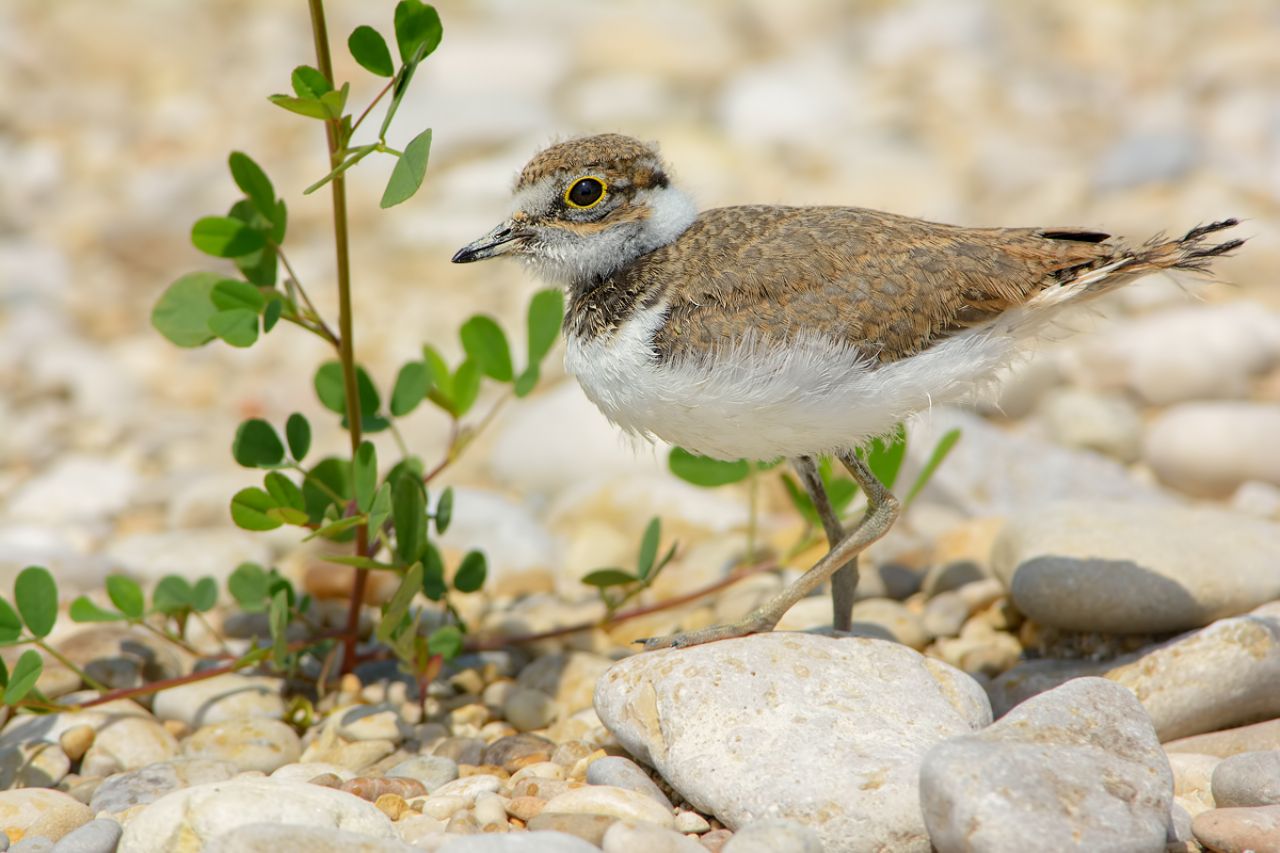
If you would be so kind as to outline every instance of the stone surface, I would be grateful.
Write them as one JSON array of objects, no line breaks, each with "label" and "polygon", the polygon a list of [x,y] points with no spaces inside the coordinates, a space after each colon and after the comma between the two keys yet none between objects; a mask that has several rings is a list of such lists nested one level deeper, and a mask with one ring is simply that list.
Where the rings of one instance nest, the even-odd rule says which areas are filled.
[{"label": "stone surface", "polygon": [[1280,850],[1280,804],[1248,808],[1224,808],[1207,811],[1193,817],[1192,830],[1196,839],[1215,853],[1257,853]]},{"label": "stone surface", "polygon": [[1078,679],[1023,703],[983,732],[953,738],[933,748],[924,759],[921,775],[921,802],[931,839],[939,850],[1017,851],[1071,848],[1161,852],[1167,836],[1174,784],[1172,771],[1141,705],[1128,691],[1104,679]]},{"label": "stone surface", "polygon": [[122,828],[117,821],[110,819],[95,819],[83,824],[60,839],[54,849],[54,853],[111,853],[115,851],[122,833]]},{"label": "stone surface", "polygon": [[640,850],[646,853],[706,853],[706,847],[674,830],[644,823],[635,824],[617,820],[606,830],[600,845],[605,853],[635,853]]},{"label": "stone surface", "polygon": [[272,679],[246,676],[235,673],[227,673],[202,681],[193,682],[163,691],[156,696],[152,711],[160,720],[178,720],[195,729],[208,724],[247,717],[283,718],[285,706],[279,694],[279,683]]},{"label": "stone surface", "polygon": [[648,794],[609,785],[593,784],[567,791],[549,800],[542,814],[586,814],[605,815],[621,820],[644,821],[668,828],[674,827],[674,816],[670,806],[661,804]]},{"label": "stone surface", "polygon": [[1220,808],[1280,805],[1280,751],[1242,753],[1222,760],[1213,770],[1211,787],[1214,803]]},{"label": "stone surface", "polygon": [[171,792],[191,785],[227,781],[239,773],[239,768],[231,762],[201,758],[178,758],[112,776],[102,781],[94,791],[89,804],[94,813],[118,814],[138,804],[150,803]]},{"label": "stone surface", "polygon": [[853,610],[853,632],[870,636],[882,636],[876,629],[882,629],[892,639],[916,650],[922,650],[928,642],[929,637],[920,617],[898,602],[885,598],[872,598],[855,602]]},{"label": "stone surface", "polygon": [[1187,752],[1211,755],[1225,758],[1242,752],[1280,750],[1280,718],[1259,723],[1166,741],[1164,745],[1167,752]]},{"label": "stone surface", "polygon": [[823,853],[823,847],[816,834],[809,828],[793,821],[775,820],[754,821],[738,829],[722,849],[723,853]]},{"label": "stone surface", "polygon": [[414,779],[422,783],[430,793],[441,786],[458,778],[458,765],[450,759],[433,755],[419,755],[397,763],[386,771],[388,777],[404,777]]},{"label": "stone surface", "polygon": [[788,818],[812,827],[830,852],[873,850],[890,841],[901,850],[929,850],[917,794],[919,763],[927,749],[944,739],[976,730],[990,722],[989,707],[981,688],[965,674],[895,643],[861,638],[839,639],[803,634],[771,633],[675,651],[663,651],[628,658],[613,666],[597,686],[596,707],[602,720],[631,754],[653,767],[697,809],[715,815],[731,829],[764,817]]},{"label": "stone surface", "polygon": [[478,835],[452,837],[437,849],[437,853],[598,853],[598,847],[572,835],[554,831],[533,831],[526,833],[517,833]]},{"label": "stone surface", "polygon": [[1050,392],[1041,403],[1040,411],[1048,432],[1055,441],[1068,446],[1098,452],[1125,463],[1133,462],[1140,456],[1142,445],[1142,423],[1137,408],[1124,396],[1101,394],[1078,388],[1063,388]]},{"label": "stone surface", "polygon": [[[1217,618],[1238,614],[1280,596],[1280,525],[1207,508],[1166,507],[1099,502],[1059,503],[1012,517],[1007,523],[993,550],[994,568],[1020,610],[1039,623],[1068,630],[1119,633],[1170,632],[1203,626]],[[1230,567],[1230,583],[1224,582],[1224,567]]]},{"label": "stone surface", "polygon": [[278,824],[262,822],[242,825],[217,835],[204,846],[202,853],[407,853],[415,849],[399,840],[328,828]]},{"label": "stone surface", "polygon": [[1192,753],[1170,753],[1166,752],[1174,778],[1174,794],[1177,801],[1191,816],[1215,807],[1211,781],[1215,768],[1221,761],[1219,757]]},{"label": "stone surface", "polygon": [[17,842],[27,836],[42,836],[56,841],[91,819],[93,815],[89,808],[66,793],[42,788],[27,788],[0,792],[0,832],[6,834],[10,842]]},{"label": "stone surface", "polygon": [[1248,402],[1198,402],[1170,408],[1152,422],[1145,438],[1145,459],[1162,481],[1191,495],[1217,498],[1226,497],[1247,481],[1257,481],[1280,486],[1280,454],[1275,451],[1275,436],[1280,433],[1280,405]]},{"label": "stone surface", "polygon": [[164,853],[168,851],[194,849],[241,825],[264,823],[342,830],[377,838],[396,840],[396,835],[391,823],[375,806],[353,795],[322,786],[260,778],[242,778],[225,782],[207,783],[178,790],[158,799],[127,824],[120,845],[120,853]]},{"label": "stone surface", "polygon": [[603,843],[603,838],[609,828],[617,822],[618,818],[612,815],[586,813],[548,812],[544,811],[531,818],[527,826],[530,831],[564,833],[591,844],[595,849]]},{"label": "stone surface", "polygon": [[280,767],[298,761],[302,751],[300,741],[293,728],[279,720],[265,717],[248,717],[205,725],[188,737],[182,744],[183,753],[188,756],[219,760],[231,762],[241,770],[253,770],[270,773]]},{"label": "stone surface", "polygon": [[555,698],[563,714],[569,715],[592,706],[592,691],[597,680],[612,663],[611,659],[595,654],[575,651],[560,655],[548,655],[539,658],[524,668],[516,679],[520,686],[539,690]]},{"label": "stone surface", "polygon": [[510,693],[503,705],[503,716],[519,731],[528,731],[545,728],[557,718],[559,711],[555,699],[541,690],[524,687],[518,687]]},{"label": "stone surface", "polygon": [[672,809],[673,807],[669,799],[643,769],[629,759],[619,756],[607,756],[591,762],[587,769],[586,780],[589,785],[604,785],[624,788],[646,795],[665,808]]}]

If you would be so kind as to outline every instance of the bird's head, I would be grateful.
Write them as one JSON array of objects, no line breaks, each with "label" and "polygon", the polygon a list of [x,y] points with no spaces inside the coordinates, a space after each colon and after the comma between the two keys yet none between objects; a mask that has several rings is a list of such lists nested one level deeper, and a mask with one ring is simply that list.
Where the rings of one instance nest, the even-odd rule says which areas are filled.
[{"label": "bird's head", "polygon": [[610,275],[641,256],[675,240],[693,222],[697,211],[690,197],[671,185],[665,166],[653,147],[621,134],[604,134],[563,141],[541,151],[525,166],[516,182],[512,214],[487,234],[456,252],[453,262],[465,263],[508,254],[529,264],[540,276],[556,283],[571,284]]}]

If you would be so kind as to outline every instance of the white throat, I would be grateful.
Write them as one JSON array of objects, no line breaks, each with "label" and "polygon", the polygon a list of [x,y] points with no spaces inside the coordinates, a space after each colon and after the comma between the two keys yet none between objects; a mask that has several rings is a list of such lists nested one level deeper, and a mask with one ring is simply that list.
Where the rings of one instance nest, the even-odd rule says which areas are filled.
[{"label": "white throat", "polygon": [[[648,207],[650,214],[646,218],[618,225],[584,237],[568,234],[542,241],[534,252],[520,253],[520,257],[538,276],[551,283],[563,285],[607,276],[644,255],[676,240],[696,220],[697,208],[691,196],[672,186],[639,191],[635,203]],[[534,187],[524,192],[535,192],[540,188]]]}]

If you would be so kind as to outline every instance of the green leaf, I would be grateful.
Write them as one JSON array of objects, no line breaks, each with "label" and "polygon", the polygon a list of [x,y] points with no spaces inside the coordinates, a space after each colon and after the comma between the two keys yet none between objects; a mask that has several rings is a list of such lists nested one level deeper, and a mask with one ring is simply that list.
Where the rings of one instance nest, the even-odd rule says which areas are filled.
[{"label": "green leaf", "polygon": [[263,419],[256,418],[243,421],[237,429],[232,447],[233,456],[238,463],[245,467],[270,467],[278,465],[284,460],[285,448],[274,427]]},{"label": "green leaf", "polygon": [[274,213],[272,217],[273,228],[269,236],[271,241],[277,245],[282,244],[286,235],[288,217],[287,206],[284,200],[278,200],[274,208]]},{"label": "green leaf", "polygon": [[229,168],[235,183],[264,217],[271,221],[275,212],[275,195],[273,186],[265,173],[252,158],[242,152],[234,151],[229,155]]},{"label": "green leaf", "polygon": [[583,583],[592,586],[602,588],[623,585],[635,582],[641,579],[630,573],[616,568],[607,568],[591,571],[581,579]]},{"label": "green leaf", "polygon": [[316,68],[306,65],[302,65],[295,68],[291,75],[291,85],[299,98],[319,98],[333,90],[333,85],[325,75]]},{"label": "green leaf", "polygon": [[866,455],[866,461],[869,468],[876,477],[888,490],[892,491],[905,456],[907,445],[907,439],[904,425],[899,423],[892,436],[876,439]]},{"label": "green leaf", "polygon": [[232,572],[227,581],[227,590],[242,609],[248,612],[260,612],[264,610],[270,582],[270,575],[258,564],[244,561]]},{"label": "green leaf", "polygon": [[105,584],[109,599],[118,610],[127,617],[133,619],[141,618],[145,611],[145,598],[140,585],[131,579],[121,575],[112,575],[107,577]]},{"label": "green leaf", "polygon": [[11,706],[17,705],[35,686],[43,670],[43,660],[39,653],[30,649],[23,652],[14,666],[4,690],[4,704]]},{"label": "green leaf", "polygon": [[73,600],[69,607],[69,615],[73,622],[80,623],[95,623],[121,621],[126,619],[125,615],[119,612],[106,610],[95,603],[87,597],[82,595]]},{"label": "green leaf", "polygon": [[428,639],[427,648],[431,655],[439,655],[446,660],[451,660],[459,655],[463,648],[463,635],[457,627],[452,625],[446,625],[434,630]]},{"label": "green leaf", "polygon": [[483,585],[487,575],[487,561],[483,552],[476,550],[471,550],[465,555],[454,576],[454,586],[459,592],[470,593],[479,590]]},{"label": "green leaf", "polygon": [[394,26],[397,43],[402,61],[406,64],[416,64],[436,49],[442,39],[442,26],[439,16],[434,7],[416,0],[400,0],[395,9],[394,16]]},{"label": "green leaf", "polygon": [[959,440],[962,432],[958,428],[947,431],[935,446],[927,462],[904,499],[904,506],[910,505],[913,501],[924,488]]},{"label": "green leaf", "polygon": [[454,496],[453,486],[445,487],[438,501],[434,516],[437,533],[442,536],[450,525],[453,508]]},{"label": "green leaf", "polygon": [[295,461],[301,461],[308,453],[311,441],[311,429],[308,421],[305,416],[299,413],[292,413],[286,421],[285,431],[290,453]]},{"label": "green leaf", "polygon": [[321,96],[320,101],[331,119],[341,119],[350,90],[350,83],[344,83],[340,89],[329,92]]},{"label": "green leaf", "polygon": [[273,641],[272,652],[274,661],[277,667],[285,667],[287,655],[286,633],[289,621],[289,599],[287,590],[281,589],[273,594],[268,613],[268,622],[270,634]]},{"label": "green leaf", "polygon": [[[336,361],[330,361],[321,365],[314,378],[314,386],[318,397],[323,405],[331,411],[346,416],[346,397],[341,364]],[[358,392],[362,419],[366,427],[376,414],[380,406],[380,397],[371,379],[362,367],[357,366],[356,371]]]},{"label": "green leaf", "polygon": [[191,609],[194,603],[194,591],[186,579],[177,575],[166,575],[157,583],[152,595],[152,606],[158,612],[172,615]]},{"label": "green leaf", "polygon": [[345,501],[352,498],[350,462],[336,457],[327,457],[311,468],[303,482],[302,488],[308,514],[312,523],[319,523],[325,520],[325,511],[335,503],[331,492],[342,499],[343,505],[338,507],[340,516],[345,509]]},{"label": "green leaf", "polygon": [[254,285],[272,287],[276,284],[278,272],[278,256],[272,247],[265,247],[256,252],[234,258],[234,263],[247,280]]},{"label": "green leaf", "polygon": [[196,221],[191,232],[191,240],[194,246],[201,251],[216,257],[231,258],[252,253],[265,247],[264,235],[240,220],[232,217],[207,216]]},{"label": "green leaf", "polygon": [[208,322],[210,330],[230,345],[242,348],[250,347],[258,339],[258,316],[256,312],[245,309],[233,309],[219,312],[210,317]]},{"label": "green leaf", "polygon": [[206,576],[198,579],[192,589],[191,605],[194,610],[203,613],[213,609],[217,602],[218,593],[216,581],[211,577]]},{"label": "green leaf", "polygon": [[428,542],[422,555],[423,571],[423,591],[426,596],[433,601],[439,601],[443,598],[447,591],[444,575],[444,563],[439,551],[434,543]]},{"label": "green leaf", "polygon": [[380,204],[381,208],[386,209],[404,202],[413,196],[421,186],[428,163],[432,134],[432,129],[426,129],[410,141],[398,159],[386,186]]},{"label": "green leaf", "polygon": [[376,492],[371,506],[368,513],[368,537],[371,542],[379,535],[383,526],[392,513],[392,487],[390,482],[383,482]]},{"label": "green leaf", "polygon": [[531,364],[515,379],[513,386],[513,391],[518,398],[522,398],[528,395],[536,386],[540,378],[540,371],[537,365]]},{"label": "green leaf", "polygon": [[52,575],[46,568],[38,566],[28,566],[16,577],[14,588],[14,599],[18,612],[33,635],[39,638],[47,636],[52,630],[56,621],[58,605],[58,596],[56,583]]},{"label": "green leaf", "polygon": [[394,73],[394,67],[387,43],[379,32],[370,26],[359,26],[349,36],[348,47],[353,58],[365,69],[378,76],[391,77]]},{"label": "green leaf", "polygon": [[421,563],[416,562],[404,573],[400,584],[389,602],[385,605],[382,617],[375,629],[375,636],[384,643],[390,644],[403,622],[413,598],[421,591],[423,569]]},{"label": "green leaf", "polygon": [[245,309],[251,311],[256,315],[262,311],[266,303],[266,297],[259,288],[247,282],[226,279],[216,283],[210,295],[211,300],[216,307],[222,311],[237,309]]},{"label": "green leaf", "polygon": [[300,98],[279,94],[275,94],[268,97],[269,101],[291,112],[311,118],[326,120],[330,118],[329,111],[319,99],[311,98]]},{"label": "green leaf", "polygon": [[436,349],[429,344],[424,344],[422,348],[423,356],[423,362],[427,367],[430,377],[430,384],[427,396],[436,404],[450,413],[454,413],[454,405],[453,401],[454,387],[453,377],[444,359]]},{"label": "green leaf", "polygon": [[306,537],[303,541],[308,541],[313,538],[320,537],[333,539],[339,535],[365,522],[366,517],[361,515],[354,515],[337,520],[322,526]]},{"label": "green leaf", "polygon": [[393,497],[393,521],[396,534],[396,550],[400,560],[407,565],[419,560],[427,541],[425,507],[425,494],[422,484],[417,480],[407,477],[402,477],[395,483]]},{"label": "green leaf", "polygon": [[470,359],[465,359],[459,366],[453,377],[453,403],[455,416],[461,417],[469,411],[478,397],[482,378],[482,373],[478,364]]},{"label": "green leaf", "polygon": [[490,317],[483,315],[475,315],[463,324],[459,333],[463,348],[470,360],[474,361],[483,373],[500,382],[509,382],[514,377],[510,352],[506,337],[500,326]]},{"label": "green leaf", "polygon": [[283,314],[284,304],[283,298],[273,294],[270,298],[263,313],[263,334],[269,333],[275,326]]},{"label": "green leaf", "polygon": [[22,631],[22,623],[18,615],[10,604],[0,597],[0,643],[9,642],[18,638]]},{"label": "green leaf", "polygon": [[389,407],[392,415],[399,417],[409,414],[424,400],[431,383],[430,375],[426,364],[420,361],[411,361],[402,366],[397,376],[391,397]]},{"label": "green leaf", "polygon": [[171,283],[153,309],[151,317],[152,325],[171,342],[182,347],[198,347],[212,340],[216,335],[209,329],[208,321],[218,310],[212,301],[212,293],[215,286],[226,279],[216,273],[199,272],[188,274]]},{"label": "green leaf", "polygon": [[661,529],[660,518],[654,517],[649,522],[642,537],[637,563],[637,574],[639,578],[643,579],[648,577],[655,563],[659,544]]},{"label": "green leaf", "polygon": [[305,501],[301,490],[286,474],[276,471],[265,474],[264,485],[267,492],[278,507],[296,510],[301,515],[301,523],[306,523],[307,519]]},{"label": "green leaf", "polygon": [[362,442],[355,453],[353,469],[353,480],[356,504],[359,511],[366,514],[371,507],[377,486],[377,455],[375,446],[367,440]]},{"label": "green leaf", "polygon": [[691,453],[679,447],[671,447],[668,459],[668,465],[673,474],[689,483],[704,487],[715,487],[740,482],[750,474],[750,465],[746,460],[722,461]]},{"label": "green leaf", "polygon": [[241,490],[233,496],[230,507],[232,519],[236,525],[246,530],[257,531],[271,530],[283,526],[281,521],[268,515],[268,511],[277,506],[268,493],[256,487],[250,487]]},{"label": "green leaf", "polygon": [[564,299],[562,289],[556,288],[540,291],[535,294],[529,305],[527,321],[528,337],[528,363],[531,368],[540,363],[554,345],[563,320],[564,308]]}]

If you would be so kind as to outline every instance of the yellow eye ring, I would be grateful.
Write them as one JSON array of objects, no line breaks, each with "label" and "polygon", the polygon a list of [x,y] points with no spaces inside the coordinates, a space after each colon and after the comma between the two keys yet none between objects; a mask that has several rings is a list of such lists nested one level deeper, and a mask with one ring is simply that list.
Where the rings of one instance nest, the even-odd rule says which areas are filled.
[{"label": "yellow eye ring", "polygon": [[574,181],[565,191],[563,198],[565,204],[569,207],[576,209],[589,209],[599,204],[607,195],[608,190],[607,183],[601,178],[593,176],[587,176]]}]

